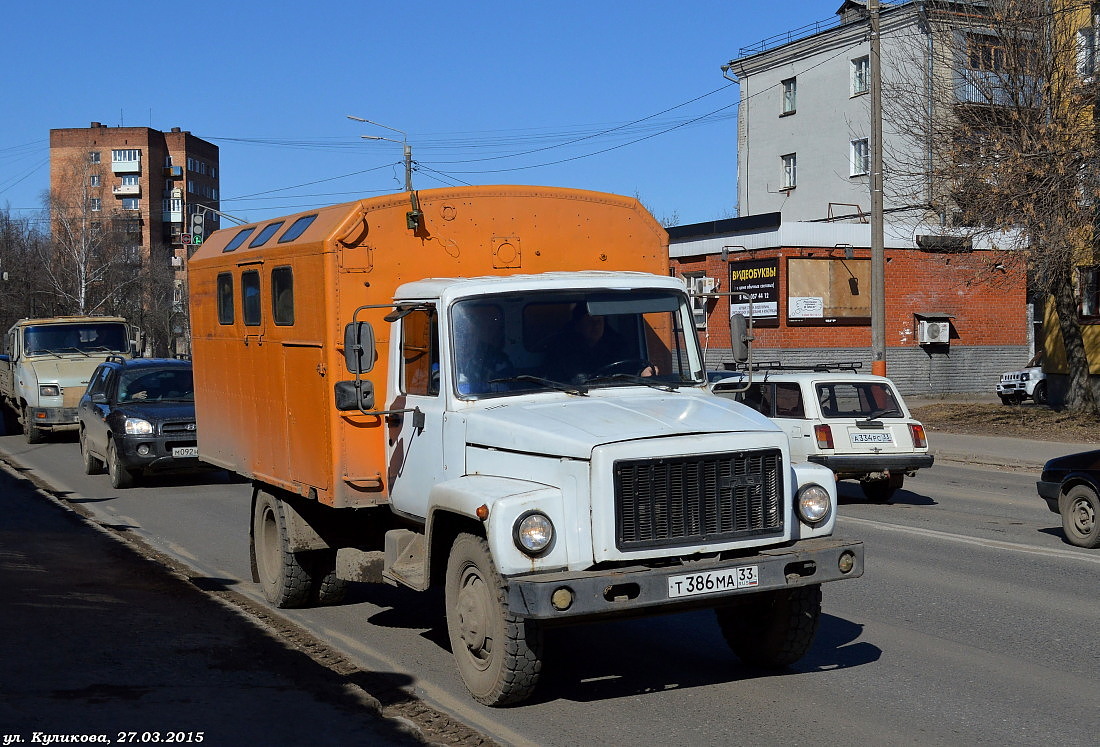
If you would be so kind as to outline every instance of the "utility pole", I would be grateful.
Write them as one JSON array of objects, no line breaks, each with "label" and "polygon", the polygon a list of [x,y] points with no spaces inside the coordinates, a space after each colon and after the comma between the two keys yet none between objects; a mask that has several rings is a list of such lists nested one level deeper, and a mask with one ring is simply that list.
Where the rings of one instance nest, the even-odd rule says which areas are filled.
[{"label": "utility pole", "polygon": [[869,0],[867,5],[870,16],[870,51],[871,137],[870,141],[871,157],[871,319],[872,373],[886,376],[885,341],[885,268],[884,245],[881,83],[880,12],[880,0]]},{"label": "utility pole", "polygon": [[411,146],[407,141],[407,133],[401,130],[384,125],[374,121],[351,115],[346,115],[348,119],[355,121],[372,124],[401,134],[403,139],[400,141],[390,138],[379,136],[361,135],[361,139],[378,140],[396,143],[403,145],[403,151],[405,171],[405,191],[412,193],[412,150]]}]

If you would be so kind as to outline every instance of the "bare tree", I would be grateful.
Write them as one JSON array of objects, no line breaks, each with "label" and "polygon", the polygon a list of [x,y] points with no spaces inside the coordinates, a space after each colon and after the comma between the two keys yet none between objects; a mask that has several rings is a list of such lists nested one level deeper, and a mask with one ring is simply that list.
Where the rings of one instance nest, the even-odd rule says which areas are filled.
[{"label": "bare tree", "polygon": [[93,181],[100,176],[99,165],[75,156],[62,165],[66,189],[51,192],[47,197],[51,224],[51,241],[41,246],[39,269],[48,290],[67,312],[81,314],[114,312],[119,301],[137,278],[131,267],[140,261],[140,255],[127,239],[133,221],[124,211],[106,210],[92,189]]},{"label": "bare tree", "polygon": [[37,270],[38,258],[48,238],[37,226],[35,219],[13,218],[6,209],[0,213],[0,295],[0,331],[7,330],[14,321],[41,313],[53,313],[51,296],[45,289],[41,281],[41,275]]},{"label": "bare tree", "polygon": [[1100,156],[1094,112],[1097,93],[1094,82],[1078,73],[1079,27],[1091,4],[1074,0],[989,0],[985,2],[931,2],[923,6],[920,30],[884,73],[884,107],[895,128],[907,134],[909,145],[891,154],[894,188],[909,188],[911,204],[924,204],[925,219],[936,219],[962,233],[985,234],[1007,251],[1001,263],[1018,263],[1035,286],[1053,298],[1070,372],[1066,404],[1069,409],[1097,412],[1097,404],[1088,377],[1088,363],[1078,316],[1077,267],[1095,263],[1096,169]]}]

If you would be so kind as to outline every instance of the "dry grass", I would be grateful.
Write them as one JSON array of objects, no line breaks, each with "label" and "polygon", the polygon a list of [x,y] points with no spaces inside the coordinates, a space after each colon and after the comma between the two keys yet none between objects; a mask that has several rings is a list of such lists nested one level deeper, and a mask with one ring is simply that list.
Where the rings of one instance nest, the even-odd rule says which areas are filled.
[{"label": "dry grass", "polygon": [[912,409],[913,414],[931,433],[936,431],[977,435],[1018,437],[1035,440],[1077,443],[1100,443],[1100,419],[1029,404],[1016,406],[988,403],[965,403],[943,402],[928,404]]}]

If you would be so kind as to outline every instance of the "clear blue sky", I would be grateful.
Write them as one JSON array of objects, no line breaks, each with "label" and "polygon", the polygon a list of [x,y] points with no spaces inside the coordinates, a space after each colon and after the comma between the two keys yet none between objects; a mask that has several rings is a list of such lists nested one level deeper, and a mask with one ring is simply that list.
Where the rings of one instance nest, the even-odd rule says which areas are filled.
[{"label": "clear blue sky", "polygon": [[414,187],[512,183],[577,187],[639,196],[658,218],[682,224],[732,217],[736,200],[736,123],[738,87],[724,80],[719,67],[744,47],[813,22],[832,18],[842,0],[749,0],[500,2],[496,0],[393,2],[298,2],[241,0],[166,2],[40,0],[8,3],[4,9],[5,37],[0,52],[6,92],[0,123],[0,205],[25,218],[40,210],[48,181],[48,135],[50,128],[87,127],[93,120],[111,126],[181,127],[220,146],[222,209],[249,221],[402,189],[401,145],[360,139],[363,134],[402,138],[396,132],[350,121],[345,115],[357,115],[406,132],[418,165]]}]

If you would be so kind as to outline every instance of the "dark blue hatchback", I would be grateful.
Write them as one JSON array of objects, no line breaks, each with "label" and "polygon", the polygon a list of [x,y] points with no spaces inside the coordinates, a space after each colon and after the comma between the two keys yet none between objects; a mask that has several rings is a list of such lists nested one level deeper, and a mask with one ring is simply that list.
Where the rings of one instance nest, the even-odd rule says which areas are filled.
[{"label": "dark blue hatchback", "polygon": [[113,355],[96,369],[78,406],[80,448],[86,474],[98,474],[106,467],[114,488],[129,488],[144,471],[192,469],[199,466],[195,417],[193,376],[191,362],[174,359],[127,359]]}]

